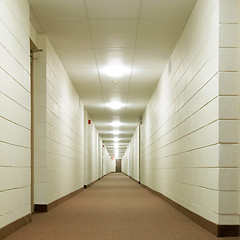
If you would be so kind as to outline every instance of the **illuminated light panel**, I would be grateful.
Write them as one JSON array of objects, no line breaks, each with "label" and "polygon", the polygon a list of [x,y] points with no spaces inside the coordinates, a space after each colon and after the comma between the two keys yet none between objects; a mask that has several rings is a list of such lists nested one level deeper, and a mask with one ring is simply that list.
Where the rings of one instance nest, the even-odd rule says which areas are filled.
[{"label": "illuminated light panel", "polygon": [[104,68],[103,67],[101,71],[105,74],[110,77],[118,78],[130,73],[131,69],[125,66],[121,65],[110,65],[112,66],[108,66]]},{"label": "illuminated light panel", "polygon": [[114,130],[112,131],[113,135],[119,135],[120,133],[120,131],[118,130]]},{"label": "illuminated light panel", "polygon": [[123,103],[119,102],[110,102],[112,103],[108,103],[107,106],[108,107],[114,110],[122,109],[121,108],[125,105]]},{"label": "illuminated light panel", "polygon": [[113,122],[109,124],[114,127],[118,127],[124,124],[120,123],[121,122]]},{"label": "illuminated light panel", "polygon": [[119,140],[119,138],[113,138],[113,141],[118,142]]}]

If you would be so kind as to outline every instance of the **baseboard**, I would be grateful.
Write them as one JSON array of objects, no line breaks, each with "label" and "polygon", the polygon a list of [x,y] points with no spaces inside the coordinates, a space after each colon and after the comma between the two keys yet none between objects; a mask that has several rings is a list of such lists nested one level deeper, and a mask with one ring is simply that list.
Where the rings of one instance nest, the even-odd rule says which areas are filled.
[{"label": "baseboard", "polygon": [[122,173],[136,182],[136,183],[141,184],[140,181],[141,180],[137,180],[132,177],[131,176],[126,174],[127,173],[122,172]]},{"label": "baseboard", "polygon": [[34,207],[34,212],[47,212],[53,208],[57,206],[63,202],[67,200],[77,194],[81,192],[82,190],[83,192],[83,188],[80,189],[75,191],[54,201],[54,202],[47,204],[35,204]]},{"label": "baseboard", "polygon": [[88,188],[89,187],[98,181],[102,179],[98,178],[99,179],[95,180],[92,182],[86,185],[84,185],[84,189]]},{"label": "baseboard", "polygon": [[32,220],[31,214],[29,214],[25,216],[7,225],[0,229],[0,240],[4,239],[5,238],[14,232],[31,222]]},{"label": "baseboard", "polygon": [[161,198],[176,209],[195,222],[218,237],[233,237],[240,236],[240,226],[238,225],[219,225],[212,222],[196,214],[177,203],[172,200],[171,199],[156,191],[143,184],[140,185],[142,186]]},{"label": "baseboard", "polygon": [[89,187],[98,181],[100,180],[97,180],[99,179],[95,180],[87,185],[87,187]]},{"label": "baseboard", "polygon": [[100,180],[98,179],[88,184],[83,186],[84,187],[71,193],[61,198],[56,200],[53,202],[49,204],[35,204],[34,207],[34,212],[47,212],[53,208],[57,206],[63,202],[67,200],[75,195],[79,193],[85,189],[89,187],[96,182]]}]

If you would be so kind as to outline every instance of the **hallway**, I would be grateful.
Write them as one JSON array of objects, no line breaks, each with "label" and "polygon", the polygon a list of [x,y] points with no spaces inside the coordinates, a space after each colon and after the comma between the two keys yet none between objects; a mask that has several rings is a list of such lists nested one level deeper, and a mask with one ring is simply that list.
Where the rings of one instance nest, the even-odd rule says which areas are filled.
[{"label": "hallway", "polygon": [[[163,240],[168,239],[173,240],[204,240],[219,239],[199,226],[174,209],[165,202],[123,174],[121,173],[111,173],[99,181],[88,188],[47,213],[33,214],[33,222],[24,227],[6,238],[6,240],[41,240],[45,239],[50,240],[131,240],[154,240],[159,239]],[[223,239],[240,239],[238,238],[220,238]]]}]

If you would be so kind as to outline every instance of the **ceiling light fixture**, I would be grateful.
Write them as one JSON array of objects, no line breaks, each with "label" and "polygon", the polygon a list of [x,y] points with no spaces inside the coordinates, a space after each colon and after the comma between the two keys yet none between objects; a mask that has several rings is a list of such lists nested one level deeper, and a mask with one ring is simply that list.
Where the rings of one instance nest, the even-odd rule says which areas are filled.
[{"label": "ceiling light fixture", "polygon": [[119,135],[120,133],[120,131],[118,130],[114,130],[112,131],[113,135]]},{"label": "ceiling light fixture", "polygon": [[102,72],[108,76],[117,78],[125,75],[129,73],[130,73],[130,68],[127,67],[122,65],[112,65],[108,66],[102,69]]},{"label": "ceiling light fixture", "polygon": [[119,138],[113,138],[113,141],[118,142],[119,140]]},{"label": "ceiling light fixture", "polygon": [[116,121],[109,124],[114,127],[118,127],[122,125],[122,123]]},{"label": "ceiling light fixture", "polygon": [[107,106],[112,109],[115,110],[117,110],[123,107],[125,105],[120,102],[112,102],[107,105]]}]

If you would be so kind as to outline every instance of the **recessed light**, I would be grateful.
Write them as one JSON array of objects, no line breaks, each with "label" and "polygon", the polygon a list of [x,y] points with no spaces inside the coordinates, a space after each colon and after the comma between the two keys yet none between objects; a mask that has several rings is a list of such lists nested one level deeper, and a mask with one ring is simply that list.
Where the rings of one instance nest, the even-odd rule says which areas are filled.
[{"label": "recessed light", "polygon": [[129,73],[130,73],[130,68],[127,67],[122,65],[112,65],[108,66],[102,69],[102,72],[111,77],[117,77],[115,78],[123,76]]},{"label": "recessed light", "polygon": [[113,122],[110,124],[114,127],[118,127],[122,124],[119,122]]},{"label": "recessed light", "polygon": [[119,138],[113,138],[113,141],[118,142],[119,140]]},{"label": "recessed light", "polygon": [[115,135],[119,135],[120,133],[120,131],[118,130],[114,130],[111,132]]},{"label": "recessed light", "polygon": [[125,105],[120,102],[112,102],[108,104],[108,107],[112,109],[117,110],[123,107]]},{"label": "recessed light", "polygon": [[118,127],[122,125],[122,123],[116,121],[109,124],[112,125],[114,127]]}]

